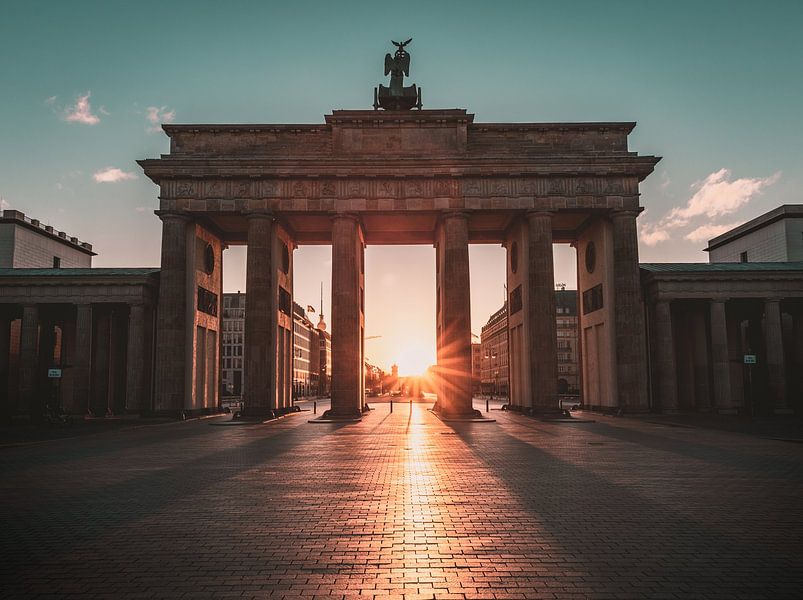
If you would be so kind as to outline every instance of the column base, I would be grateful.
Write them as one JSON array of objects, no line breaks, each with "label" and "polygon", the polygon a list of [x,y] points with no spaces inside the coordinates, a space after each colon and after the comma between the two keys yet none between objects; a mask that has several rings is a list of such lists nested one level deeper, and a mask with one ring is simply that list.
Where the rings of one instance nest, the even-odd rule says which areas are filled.
[{"label": "column base", "polygon": [[240,411],[235,413],[233,418],[239,420],[262,420],[262,421],[274,419],[289,413],[300,412],[300,407],[296,406],[292,406],[283,408],[275,409],[264,407],[250,407],[246,406]]},{"label": "column base", "polygon": [[358,411],[347,413],[334,413],[332,409],[328,409],[318,418],[309,420],[308,423],[343,423],[360,422],[362,419],[362,413]]},{"label": "column base", "polygon": [[716,411],[719,415],[737,415],[738,413],[738,409],[734,408],[717,408]]},{"label": "column base", "polygon": [[494,420],[483,417],[481,411],[471,408],[464,410],[445,410],[438,400],[430,410],[439,418],[444,421],[476,421],[485,422]]},{"label": "column base", "polygon": [[773,409],[773,414],[780,415],[790,415],[794,414],[794,410],[790,408],[782,407],[784,408],[777,408]]}]

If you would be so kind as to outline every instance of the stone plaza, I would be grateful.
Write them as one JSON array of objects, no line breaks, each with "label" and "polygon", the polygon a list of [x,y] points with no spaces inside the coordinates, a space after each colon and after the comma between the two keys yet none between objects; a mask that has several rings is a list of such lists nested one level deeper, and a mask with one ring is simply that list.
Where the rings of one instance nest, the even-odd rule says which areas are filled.
[{"label": "stone plaza", "polygon": [[257,425],[222,426],[225,416],[1,449],[0,508],[3,598],[405,598],[793,598],[803,585],[803,455],[799,444],[732,433],[666,426],[641,420],[594,416],[595,422],[543,422],[515,413],[490,410],[495,423],[443,423],[422,404],[379,404],[358,423],[309,425],[310,411]]}]

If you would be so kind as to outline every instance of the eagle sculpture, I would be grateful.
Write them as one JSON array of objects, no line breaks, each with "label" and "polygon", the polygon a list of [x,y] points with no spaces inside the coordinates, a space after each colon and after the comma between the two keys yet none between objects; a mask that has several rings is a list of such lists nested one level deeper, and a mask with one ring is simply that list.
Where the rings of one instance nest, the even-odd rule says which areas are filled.
[{"label": "eagle sculpture", "polygon": [[397,49],[394,55],[387,53],[385,57],[385,76],[390,75],[390,87],[379,85],[374,91],[374,109],[382,108],[386,110],[408,110],[414,107],[421,108],[421,91],[415,84],[405,87],[403,83],[403,76],[409,76],[410,55],[404,48],[413,40],[411,38],[401,43],[391,40]]}]

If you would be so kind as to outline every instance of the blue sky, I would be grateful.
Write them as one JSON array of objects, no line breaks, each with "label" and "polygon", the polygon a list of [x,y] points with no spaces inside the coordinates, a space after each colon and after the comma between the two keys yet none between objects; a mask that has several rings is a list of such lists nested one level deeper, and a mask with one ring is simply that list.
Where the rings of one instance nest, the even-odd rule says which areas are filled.
[{"label": "blue sky", "polygon": [[[159,119],[177,122],[318,122],[334,108],[368,108],[392,39],[413,37],[411,79],[422,87],[425,108],[462,107],[476,114],[476,121],[638,121],[630,149],[665,157],[642,187],[642,261],[706,261],[705,240],[723,227],[749,219],[779,204],[801,202],[803,154],[803,2],[407,2],[400,4],[376,2],[16,2],[5,0],[0,21],[0,192],[3,202],[94,244],[99,253],[95,265],[158,265],[160,226],[151,212],[156,205],[157,188],[142,176],[134,160],[167,152],[167,138],[157,131]],[[407,331],[430,330],[435,294],[427,274],[434,260],[432,249],[368,248],[368,319],[369,334],[384,335],[375,352],[380,363],[392,355],[392,342]],[[502,254],[497,247],[472,248],[473,322],[475,331],[501,302]],[[319,281],[327,278],[328,248],[302,248],[297,253],[296,297],[302,304],[317,303]],[[227,251],[226,286],[242,289],[242,250]],[[573,285],[573,254],[558,248],[555,278]],[[86,98],[83,111],[75,112],[79,98]],[[387,313],[397,316],[391,328]]]}]

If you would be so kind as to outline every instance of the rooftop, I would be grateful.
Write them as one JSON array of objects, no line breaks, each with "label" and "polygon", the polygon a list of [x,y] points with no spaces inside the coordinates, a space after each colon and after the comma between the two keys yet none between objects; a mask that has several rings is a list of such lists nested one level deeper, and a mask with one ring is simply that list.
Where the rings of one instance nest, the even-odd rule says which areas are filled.
[{"label": "rooftop", "polygon": [[739,262],[731,263],[640,263],[640,268],[645,271],[655,273],[709,273],[724,272],[737,273],[791,271],[803,271],[803,262],[770,262],[766,263],[754,262],[743,263]]},{"label": "rooftop", "polygon": [[776,221],[786,218],[799,218],[803,219],[803,205],[782,205],[741,225],[730,230],[710,240],[705,251],[710,251]]},{"label": "rooftop", "polygon": [[4,210],[0,219],[0,223],[8,223],[20,225],[75,248],[92,256],[97,255],[92,250],[92,245],[86,242],[80,241],[77,237],[69,236],[65,232],[56,230],[51,226],[42,224],[39,220],[30,218],[20,211],[14,210]]},{"label": "rooftop", "polygon": [[4,268],[0,269],[0,277],[66,277],[85,276],[108,277],[145,276],[159,273],[161,269],[156,267],[136,268],[123,267],[119,268]]}]

